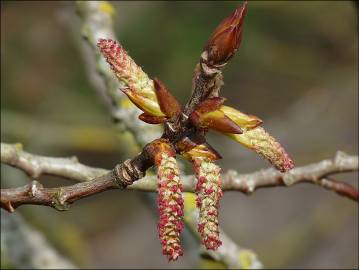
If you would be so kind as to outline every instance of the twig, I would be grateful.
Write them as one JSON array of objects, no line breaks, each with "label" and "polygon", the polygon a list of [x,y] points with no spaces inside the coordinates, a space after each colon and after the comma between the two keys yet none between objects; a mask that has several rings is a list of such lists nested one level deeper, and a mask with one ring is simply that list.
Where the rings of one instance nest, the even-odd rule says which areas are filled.
[{"label": "twig", "polygon": [[[119,166],[113,171],[81,165],[76,158],[55,158],[33,155],[22,150],[19,144],[12,145],[1,143],[1,162],[18,168],[24,171],[33,178],[37,178],[42,174],[61,176],[69,179],[85,182],[70,186],[50,189],[42,187],[36,180],[23,187],[11,189],[2,189],[1,194],[1,201],[2,207],[12,212],[14,207],[24,204],[39,204],[51,206],[61,210],[68,207],[68,204],[85,197],[107,190],[126,186],[128,182],[124,184],[120,181],[129,181],[128,178],[124,179],[122,169],[127,168],[126,173],[130,171],[129,166],[125,167]],[[359,196],[358,190],[348,184],[330,179],[328,176],[336,173],[358,171],[358,157],[348,155],[342,152],[338,152],[334,158],[294,169],[287,173],[281,173],[273,169],[267,169],[247,174],[239,174],[235,171],[231,170],[224,174],[222,187],[224,191],[237,191],[249,194],[260,188],[282,186],[291,186],[297,183],[311,183],[333,191],[358,202]],[[128,189],[155,192],[157,188],[157,179],[153,176],[148,176],[127,187]],[[183,181],[184,191],[193,192],[195,184],[194,176],[184,176]],[[144,160],[141,154],[135,163],[140,165],[133,165],[137,168],[142,168]]]},{"label": "twig", "polygon": [[74,269],[78,268],[57,252],[45,239],[42,234],[29,226],[19,215],[15,214],[11,215],[1,210],[1,252],[4,253],[9,260],[11,266],[17,269],[52,269],[56,268],[65,269]]},{"label": "twig", "polygon": [[199,102],[203,101],[205,97],[214,97],[218,96],[220,89],[223,84],[223,76],[221,70],[224,66],[220,67],[222,68],[212,66],[212,67],[207,66],[207,64],[203,62],[203,53],[202,53],[200,62],[196,66],[195,71],[192,82],[192,95],[187,103],[185,108],[184,113],[188,115],[195,107]]},{"label": "twig", "polygon": [[[112,173],[104,169],[94,168],[80,164],[76,158],[53,158],[33,155],[24,151],[18,145],[1,144],[1,161],[5,163],[21,169],[31,176],[38,177],[42,174],[56,175],[79,181],[88,181],[70,187],[47,189],[42,187],[35,181],[25,187],[14,189],[3,190],[1,194],[2,205],[8,210],[13,210],[12,205],[18,206],[18,201],[25,200],[29,203],[40,203],[52,206],[59,210],[66,210],[69,203],[77,199],[109,189],[118,188],[108,176]],[[297,168],[288,173],[283,174],[272,169],[268,169],[248,174],[239,174],[234,171],[229,171],[223,175],[223,189],[240,191],[249,194],[259,188],[281,186],[304,182],[317,184],[322,187],[327,188],[347,197],[358,200],[358,192],[352,187],[344,183],[328,180],[328,175],[343,172],[358,171],[358,156],[347,156],[342,152],[338,152],[334,159],[327,160]],[[250,250],[240,248],[221,230],[221,238],[223,245],[215,252],[203,250],[203,254],[223,262],[230,267],[238,268],[243,267],[243,263],[247,261],[251,269],[258,268],[262,266],[254,253]],[[128,187],[135,190],[150,191],[156,191],[157,181],[155,177],[148,176]],[[198,212],[194,207],[187,215],[186,223],[196,235],[196,223]],[[194,176],[185,176],[183,180],[185,191],[194,191]],[[14,203],[9,203],[9,196],[15,199]],[[93,177],[98,177],[93,181],[89,181]]]},{"label": "twig", "polygon": [[[41,184],[36,181],[22,187],[10,189],[1,189],[1,207],[12,213],[16,207],[25,204],[33,204],[50,206],[60,210],[66,210],[70,204],[82,198],[111,189],[120,188],[122,189],[144,176],[147,169],[153,165],[153,161],[151,152],[152,143],[145,146],[142,152],[132,159],[117,165],[113,170],[90,181],[84,182],[69,186],[56,188],[44,188]],[[1,157],[1,161],[15,166],[21,166],[28,174],[37,176],[42,172],[49,172],[46,167],[39,169],[40,160],[49,162],[49,159],[43,157],[32,160],[27,159],[18,155],[18,151],[21,151],[19,145],[15,145],[12,149],[7,145],[1,145],[2,152],[5,155]],[[85,167],[77,162],[72,158],[65,163],[65,166],[73,165],[71,173],[77,168],[83,169]],[[58,168],[52,166],[53,174],[59,173]],[[25,157],[30,154],[25,153]]]},{"label": "twig", "polygon": [[241,191],[249,194],[260,188],[280,186],[291,186],[298,183],[311,183],[333,191],[341,195],[356,201],[359,201],[359,193],[354,187],[348,184],[329,179],[327,176],[338,173],[358,171],[358,156],[351,156],[341,151],[338,151],[333,159],[329,159],[301,167],[297,167],[286,173],[281,173],[271,168],[248,174],[239,174],[235,171],[229,170],[224,177],[224,190],[232,190]]},{"label": "twig", "polygon": [[109,171],[103,169],[90,167],[79,163],[77,157],[60,158],[45,157],[28,153],[22,150],[22,144],[9,144],[1,143],[1,162],[21,169],[28,175],[34,179],[38,178],[43,174],[59,176],[79,181],[89,181],[108,172]]}]

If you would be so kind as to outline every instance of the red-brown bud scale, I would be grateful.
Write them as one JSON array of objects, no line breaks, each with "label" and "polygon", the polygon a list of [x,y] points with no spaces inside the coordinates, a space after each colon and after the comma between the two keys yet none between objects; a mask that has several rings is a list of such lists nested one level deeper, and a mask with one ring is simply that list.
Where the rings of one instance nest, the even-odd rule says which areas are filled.
[{"label": "red-brown bud scale", "polygon": [[222,21],[214,31],[208,41],[204,48],[205,54],[203,58],[206,63],[211,66],[219,66],[227,63],[229,59],[233,56],[239,47],[241,41],[243,29],[243,23],[246,12],[247,2],[245,2],[240,6],[229,16]]}]

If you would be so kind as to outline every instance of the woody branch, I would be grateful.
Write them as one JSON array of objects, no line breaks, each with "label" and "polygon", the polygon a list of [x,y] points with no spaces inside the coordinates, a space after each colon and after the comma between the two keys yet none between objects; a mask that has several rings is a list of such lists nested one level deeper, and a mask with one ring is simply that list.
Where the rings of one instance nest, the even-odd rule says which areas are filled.
[{"label": "woody branch", "polygon": [[[213,125],[213,121],[218,121],[221,125],[220,131],[228,134],[241,134],[242,130],[236,124],[242,125],[246,132],[243,136],[231,135],[234,139],[257,152],[268,159],[281,171],[286,171],[292,168],[293,164],[289,157],[277,142],[261,128],[257,128],[261,121],[224,106],[211,115],[211,121],[206,122],[205,113],[210,113],[210,110],[202,110],[212,107],[212,111],[220,107],[225,100],[218,95],[222,82],[221,68],[223,68],[238,48],[241,35],[241,20],[245,13],[245,5],[234,12],[220,28],[216,29],[209,42],[205,47],[195,74],[193,82],[193,93],[183,112],[181,110],[171,111],[174,106],[166,107],[166,102],[161,101],[161,95],[168,99],[169,95],[159,81],[154,81],[157,98],[161,110],[152,107],[153,95],[153,83],[115,41],[101,39],[98,46],[119,78],[127,83],[127,87],[122,89],[136,105],[145,111],[139,118],[148,123],[165,119],[164,125],[165,129],[162,138],[166,139],[166,143],[174,147],[179,155],[189,151],[181,140],[191,136],[199,141],[193,141],[196,146],[205,142],[204,136],[209,127],[215,129],[219,125]],[[21,188],[1,190],[1,206],[10,211],[22,204],[39,204],[52,206],[60,210],[77,200],[113,188],[125,188],[143,176],[146,170],[154,164],[151,151],[156,143],[152,142],[144,147],[143,151],[133,159],[117,165],[113,170],[90,181],[70,186],[50,189],[44,188],[36,182]],[[309,172],[304,172],[298,179],[293,172],[275,175],[271,183],[258,184],[258,187],[274,185],[290,185],[297,182],[310,181],[358,201],[358,192],[351,186],[324,177],[332,173],[326,166],[322,164],[322,176],[309,173],[311,168],[307,168]],[[250,193],[257,187],[252,179],[247,179],[242,183],[233,181],[232,186],[243,192]],[[334,172],[345,171],[347,163],[342,164],[335,159],[332,165]],[[208,98],[211,98],[211,106],[196,108]],[[40,172],[34,168],[31,174],[35,176]],[[142,96],[133,89],[143,91]],[[129,69],[124,71],[124,62]],[[222,43],[224,33],[226,42]],[[45,168],[42,172],[49,173]],[[356,156],[356,171],[358,161]],[[268,144],[262,145],[263,140]],[[142,100],[149,99],[148,103]],[[208,153],[213,154],[210,149]],[[173,102],[168,102],[173,106]],[[226,29],[222,29],[225,25]]]},{"label": "woody branch", "polygon": [[[39,182],[35,181],[28,185],[22,187],[11,189],[1,189],[1,207],[11,212],[20,205],[25,204],[47,205],[59,209],[66,209],[68,205],[82,198],[111,189],[120,188],[121,190],[144,176],[147,169],[153,165],[153,156],[151,152],[152,147],[155,142],[152,142],[144,147],[141,153],[140,153],[132,159],[116,165],[114,169],[96,178],[92,181],[84,182],[73,185],[57,188],[44,188]],[[16,150],[17,146],[12,149],[7,146],[2,144],[1,149],[1,161],[13,165],[21,166],[30,176],[39,176],[41,172],[51,172],[51,169],[54,169],[53,174],[59,173],[58,167],[40,168],[40,160],[32,160],[32,162],[25,161],[25,158],[21,157]],[[73,159],[64,164],[68,167],[70,162],[77,162]],[[43,161],[52,160],[49,158],[42,158]],[[83,169],[83,166],[77,164],[77,168]]]},{"label": "woody branch", "polygon": [[[80,182],[80,183],[70,186],[55,188],[45,188],[35,181],[21,188],[1,189],[1,207],[9,211],[23,204],[40,204],[62,209],[61,206],[66,206],[82,198],[102,192],[109,189],[123,188],[129,179],[119,175],[128,173],[128,167],[117,167],[111,171],[84,165],[78,162],[76,158],[59,158],[34,155],[24,151],[19,146],[1,143],[1,162],[17,168],[23,171],[31,177],[37,178],[43,175],[52,175],[62,177]],[[286,173],[280,173],[271,168],[247,174],[238,174],[234,169],[224,173],[222,187],[223,191],[237,191],[249,194],[260,188],[283,186],[291,186],[298,183],[311,183],[333,191],[341,195],[356,201],[359,201],[359,193],[355,188],[348,184],[330,179],[333,174],[358,171],[358,156],[351,156],[339,151],[334,158],[296,168]],[[157,188],[157,180],[155,176],[147,176],[126,188],[133,190],[155,192]],[[182,178],[184,191],[195,192],[195,178],[191,174]],[[141,160],[131,164],[145,161]]]}]

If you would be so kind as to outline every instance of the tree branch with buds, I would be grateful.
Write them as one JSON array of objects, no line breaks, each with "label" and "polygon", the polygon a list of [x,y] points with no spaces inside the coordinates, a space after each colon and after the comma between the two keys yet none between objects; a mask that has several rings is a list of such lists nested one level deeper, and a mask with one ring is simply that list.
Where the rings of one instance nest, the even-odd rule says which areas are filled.
[{"label": "tree branch with buds", "polygon": [[[343,196],[356,201],[359,201],[359,192],[352,186],[343,182],[338,182],[332,179],[334,174],[358,171],[358,156],[351,156],[339,151],[334,158],[325,160],[296,168],[287,173],[282,173],[270,168],[247,174],[240,174],[234,170],[230,170],[222,174],[222,184],[221,186],[223,191],[234,191],[241,192],[245,194],[252,194],[256,189],[283,186],[291,186],[301,183],[309,183],[317,185],[335,192]],[[84,165],[78,161],[75,157],[66,158],[48,157],[31,154],[23,150],[20,144],[9,144],[1,143],[1,162],[22,170],[31,177],[39,178],[40,176],[49,175],[61,177],[79,182],[91,182],[93,186],[103,175],[108,175],[112,172],[105,169],[92,167]],[[127,187],[128,190],[152,192],[156,192],[158,183],[156,176],[146,176]],[[17,192],[17,188],[1,189],[1,206],[8,211],[13,209],[7,207],[9,200],[13,206],[15,204],[10,200],[18,201]],[[183,191],[188,192],[195,192],[196,186],[196,182],[194,174],[181,177]],[[94,194],[101,192],[103,188],[97,190],[93,189]],[[33,200],[30,193],[25,194],[29,197],[24,199]],[[30,186],[37,183],[27,185],[27,190],[31,191]],[[61,187],[53,194],[60,193]],[[104,180],[105,185],[113,186]],[[48,203],[46,205],[54,207],[54,204]],[[41,193],[34,192],[37,197]],[[119,188],[116,184],[112,188]],[[67,192],[63,188],[62,193]],[[24,204],[30,204],[26,200]],[[83,191],[79,188],[79,192]],[[38,184],[35,189],[39,187]]]},{"label": "tree branch with buds", "polygon": [[[216,249],[220,246],[218,224],[217,211],[221,194],[220,184],[219,169],[213,162],[222,157],[206,142],[206,133],[211,129],[225,134],[246,146],[254,150],[267,159],[278,169],[285,172],[293,168],[293,162],[278,142],[265,131],[260,125],[262,121],[254,116],[247,115],[231,107],[223,106],[225,99],[219,96],[220,89],[223,84],[221,70],[233,56],[239,47],[243,30],[243,23],[246,12],[247,2],[240,6],[229,16],[223,20],[215,30],[206,44],[201,55],[200,62],[197,66],[193,82],[193,89],[192,96],[183,108],[162,82],[158,79],[151,80],[147,75],[133,60],[119,43],[111,39],[99,39],[97,46],[107,61],[117,78],[124,85],[120,89],[143,113],[139,116],[140,120],[150,124],[163,124],[164,131],[161,137],[174,149],[176,154],[182,155],[194,163],[198,173],[198,183],[197,187],[198,205],[203,219],[198,228],[208,249]],[[172,259],[177,259],[177,251],[173,249],[167,254],[176,254]],[[200,174],[205,171],[205,176]],[[202,200],[207,202],[202,204]]]},{"label": "tree branch with buds", "polygon": [[[120,131],[124,129],[132,134],[140,147],[142,147],[150,140],[160,136],[160,129],[158,125],[147,125],[137,119],[139,109],[126,99],[126,96],[121,94],[118,90],[124,88],[126,84],[116,79],[109,68],[105,65],[104,60],[99,54],[96,46],[98,38],[103,37],[115,39],[113,28],[113,16],[115,13],[108,2],[83,2],[79,1],[77,4],[77,10],[81,19],[80,23],[81,33],[85,41],[81,47],[89,72],[89,78],[97,91],[111,101],[107,104],[111,111],[112,116],[116,121],[116,126]],[[236,244],[230,241],[225,241],[221,250],[225,258],[231,257],[235,258],[241,254],[243,249],[238,247],[234,248],[227,248],[227,246],[236,246]],[[196,217],[191,214],[191,218],[185,220],[186,226],[196,228]],[[242,264],[238,260],[236,265],[233,260],[230,265],[236,268],[240,268]],[[251,261],[255,266],[258,261],[252,251],[253,256]],[[102,80],[95,80],[100,76],[105,84],[105,88],[100,82]],[[210,256],[213,259],[219,261],[211,252]],[[91,55],[96,57],[96,63],[91,59]],[[146,122],[143,114],[138,117]],[[156,189],[156,183],[151,182],[147,188],[153,184]],[[90,47],[91,54],[86,49]],[[196,238],[200,239],[199,235],[195,234]],[[75,33],[75,38],[77,41],[77,33]],[[131,185],[130,189],[135,186]],[[78,27],[70,27],[73,29]],[[233,254],[226,254],[231,252]]]},{"label": "tree branch with buds", "polygon": [[[322,183],[327,182],[326,178],[338,173],[351,172],[358,171],[358,156],[350,156],[342,152],[338,152],[334,158],[325,160],[319,162],[296,168],[287,173],[282,173],[278,172],[273,169],[267,169],[252,173],[246,174],[239,174],[235,171],[231,170],[222,174],[222,187],[223,191],[236,191],[251,194],[259,188],[263,188],[283,186],[292,186],[298,183],[312,183],[326,188]],[[18,144],[12,145],[1,143],[1,162],[10,165],[23,171],[31,177],[35,176],[37,178],[43,175],[52,175],[69,179],[80,182],[90,182],[96,183],[100,177],[110,172],[104,169],[87,166],[82,164],[74,157],[68,158],[63,158],[47,157],[31,154],[22,150],[22,146]],[[257,268],[261,265],[252,251],[238,247],[223,231],[220,231],[220,238],[223,244],[216,252],[210,251],[204,252],[217,260],[225,262],[228,267],[237,267],[242,266],[243,262],[238,262],[237,253],[251,258],[251,268]],[[155,176],[147,176],[129,186],[127,189],[151,192],[156,192],[158,183]],[[336,182],[340,185],[331,185],[331,190],[354,200],[358,201],[359,197],[359,193],[354,187],[342,182]],[[3,189],[1,192],[1,204],[3,208],[12,212],[14,208],[8,207],[14,203],[8,203],[8,200],[18,201],[17,193],[17,189]],[[183,191],[190,192],[195,192],[196,187],[195,176],[184,176],[181,178]],[[185,205],[185,213],[188,218],[187,222],[195,232],[196,229],[191,219],[199,219],[199,213],[195,211],[196,209],[190,205]],[[26,200],[33,200],[32,195],[38,196],[42,193],[37,191],[38,186],[36,182],[28,185],[24,190],[30,191],[25,193],[24,204],[27,204]],[[69,204],[65,207],[49,203],[48,205],[54,207],[58,210],[68,210]],[[69,197],[60,186],[54,194],[62,194]],[[185,192],[185,198],[189,198],[190,194]],[[8,196],[3,196],[5,191]],[[77,192],[82,193],[81,188]]]},{"label": "tree branch with buds", "polygon": [[[175,260],[183,254],[180,242],[180,234],[183,228],[183,203],[182,192],[186,190],[195,191],[199,217],[197,230],[205,247],[209,250],[217,250],[221,245],[218,217],[219,201],[222,196],[222,190],[236,190],[249,193],[260,187],[287,185],[305,181],[311,182],[358,201],[358,193],[352,186],[327,178],[330,173],[358,170],[358,158],[340,154],[332,161],[324,161],[320,164],[294,169],[294,163],[284,149],[262,126],[262,120],[255,116],[246,114],[234,108],[224,105],[226,98],[219,96],[223,81],[222,70],[238,50],[242,38],[244,22],[247,6],[246,1],[219,24],[205,45],[195,71],[193,79],[192,95],[185,106],[181,105],[162,82],[158,78],[151,79],[135,62],[118,42],[111,38],[98,37],[97,48],[111,68],[119,83],[119,88],[142,113],[137,117],[146,124],[163,125],[164,131],[160,137],[145,145],[140,153],[133,158],[119,164],[111,171],[92,168],[79,164],[75,159],[69,160],[40,157],[34,157],[18,148],[4,145],[5,149],[1,154],[2,162],[22,169],[35,179],[42,173],[65,176],[77,180],[91,180],[64,187],[52,188],[44,188],[39,182],[35,181],[23,187],[1,190],[1,207],[11,212],[17,207],[23,204],[34,204],[51,206],[59,210],[67,209],[68,205],[80,199],[111,189],[124,189],[132,185],[134,189],[151,184],[151,191],[158,190],[158,199],[160,218],[158,227],[163,253],[171,260]],[[214,162],[223,157],[206,141],[206,135],[211,130],[224,134],[257,153],[271,163],[279,172],[268,170],[248,175],[236,175],[232,172],[220,176],[220,167]],[[180,177],[176,158],[180,154],[193,164],[195,177]],[[145,179],[143,183],[132,184],[145,176],[147,169],[156,166],[158,181]]]}]

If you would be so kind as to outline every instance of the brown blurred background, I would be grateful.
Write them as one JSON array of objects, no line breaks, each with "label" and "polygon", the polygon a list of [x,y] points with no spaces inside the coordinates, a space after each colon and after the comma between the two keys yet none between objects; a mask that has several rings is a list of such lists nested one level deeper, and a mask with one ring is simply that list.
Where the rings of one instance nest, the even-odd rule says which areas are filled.
[{"label": "brown blurred background", "polygon": [[[283,144],[298,166],[332,157],[339,150],[358,155],[358,40],[357,7],[354,1],[255,1],[249,3],[241,49],[224,71],[225,80],[222,95],[228,98],[228,104],[264,119],[264,126]],[[51,156],[63,156],[76,155],[85,164],[109,169],[137,151],[117,134],[107,110],[88,81],[83,60],[72,33],[77,31],[69,21],[76,18],[73,2],[15,2],[1,2],[1,141],[8,143],[22,142],[26,151]],[[237,192],[226,192],[221,204],[221,226],[239,245],[253,249],[267,268],[358,268],[358,204],[312,185],[299,185],[289,188],[262,189],[249,197]],[[58,250],[82,267],[101,268],[184,268],[196,267],[196,247],[191,243],[185,243],[185,256],[175,263],[168,263],[161,253],[156,229],[157,217],[142,193],[111,191],[77,202],[68,212],[58,212],[46,207],[24,206],[18,210],[32,225],[43,232]],[[189,95],[193,71],[203,45],[217,24],[241,2],[120,2],[112,2],[116,10],[115,25],[117,34],[121,42],[138,64],[151,76],[159,77],[184,104]],[[220,162],[224,170],[235,169],[241,172],[249,172],[270,166],[256,155],[224,137],[212,133],[208,140],[226,157]],[[16,187],[28,181],[23,172],[1,165],[1,187]],[[72,182],[52,177],[42,177],[41,182],[48,186],[66,185]],[[358,187],[358,173],[336,177]]]}]

